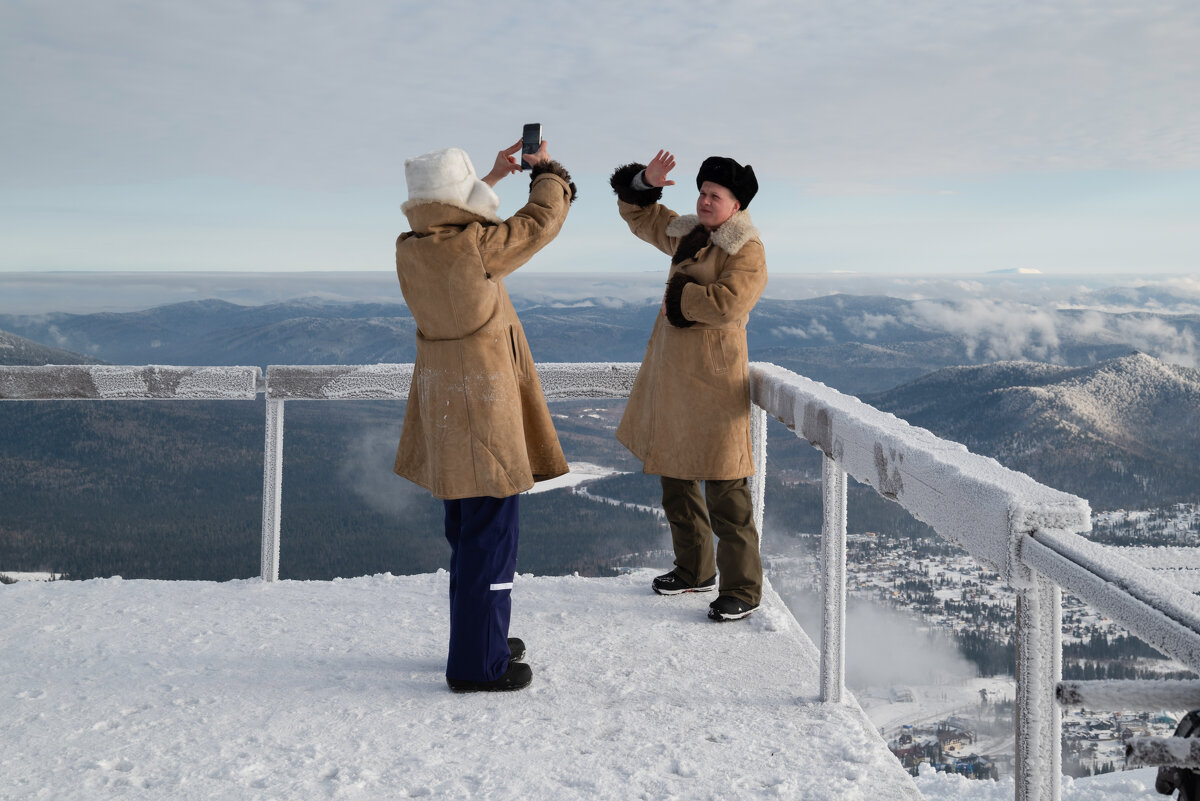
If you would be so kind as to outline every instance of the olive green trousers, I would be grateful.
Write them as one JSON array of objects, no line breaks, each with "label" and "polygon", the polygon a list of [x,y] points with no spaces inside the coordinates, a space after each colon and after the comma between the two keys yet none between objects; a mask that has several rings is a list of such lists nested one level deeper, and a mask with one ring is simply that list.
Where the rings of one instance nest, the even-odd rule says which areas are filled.
[{"label": "olive green trousers", "polygon": [[[699,481],[661,476],[662,503],[671,531],[675,557],[675,573],[692,585],[709,579],[719,572],[719,594],[732,596],[753,605],[760,604],[762,588],[762,572],[758,533],[754,524],[752,502],[747,478],[705,481],[702,495]],[[717,541],[714,555],[714,533]]]}]

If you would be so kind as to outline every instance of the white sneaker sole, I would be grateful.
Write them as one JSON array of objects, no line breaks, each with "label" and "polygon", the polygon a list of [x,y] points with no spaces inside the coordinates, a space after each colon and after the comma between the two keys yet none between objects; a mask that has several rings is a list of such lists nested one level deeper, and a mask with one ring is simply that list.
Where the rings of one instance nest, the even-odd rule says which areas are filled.
[{"label": "white sneaker sole", "polygon": [[715,590],[716,586],[710,586],[706,587],[696,587],[677,590],[665,590],[653,587],[654,591],[658,594],[666,596],[670,596],[687,593],[702,592],[710,592]]},{"label": "white sneaker sole", "polygon": [[715,610],[710,609],[709,618],[720,622],[734,620],[742,619],[753,613],[758,607],[753,608],[740,613],[733,614],[719,613],[714,613]]}]

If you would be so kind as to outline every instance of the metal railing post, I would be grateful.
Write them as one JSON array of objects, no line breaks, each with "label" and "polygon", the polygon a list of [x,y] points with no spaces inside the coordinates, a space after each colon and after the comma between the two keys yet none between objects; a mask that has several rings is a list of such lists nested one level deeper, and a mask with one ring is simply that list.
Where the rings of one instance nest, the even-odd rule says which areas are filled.
[{"label": "metal railing post", "polygon": [[765,499],[767,427],[767,418],[765,410],[758,406],[751,404],[751,432],[754,472],[749,481],[753,510],[753,517],[760,543],[763,536],[763,530]]},{"label": "metal railing post", "polygon": [[823,514],[822,535],[823,619],[820,673],[822,702],[840,703],[843,697],[845,682],[846,541],[847,475],[833,458],[825,454],[822,465]]},{"label": "metal railing post", "polygon": [[1033,571],[1032,585],[1018,590],[1016,610],[1016,695],[1015,724],[1017,745],[1015,795],[1016,801],[1059,801],[1061,792],[1061,714],[1054,700],[1055,690],[1062,677],[1061,631],[1062,627],[1061,587]]},{"label": "metal railing post", "polygon": [[279,572],[281,499],[283,460],[284,400],[272,400],[268,395],[266,402],[265,446],[264,457],[261,562],[261,576],[264,581],[272,582],[278,580]]}]

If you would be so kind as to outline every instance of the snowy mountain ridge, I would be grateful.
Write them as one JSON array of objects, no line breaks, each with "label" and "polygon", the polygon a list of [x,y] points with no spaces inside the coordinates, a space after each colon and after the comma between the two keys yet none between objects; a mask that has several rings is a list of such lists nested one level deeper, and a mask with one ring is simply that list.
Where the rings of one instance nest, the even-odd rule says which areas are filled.
[{"label": "snowy mountain ridge", "polygon": [[[773,362],[848,393],[879,392],[947,366],[1030,359],[1080,367],[1140,350],[1168,362],[1197,366],[1200,316],[1175,313],[1112,314],[1101,310],[1051,309],[980,299],[968,301],[910,300],[880,295],[835,294],[801,300],[764,297],[756,307],[747,329],[752,359]],[[294,299],[254,306],[213,299],[187,301],[130,312],[0,314],[0,328],[38,342],[121,364],[169,363],[189,365],[408,362],[412,360],[414,322],[396,290],[375,300],[348,302],[307,294]],[[636,302],[583,293],[561,299],[513,293],[537,361],[640,361],[658,302]]]},{"label": "snowy mountain ridge", "polygon": [[0,329],[0,364],[11,365],[29,365],[94,363],[99,361],[90,357],[70,351],[41,344]]},{"label": "snowy mountain ridge", "polygon": [[1089,498],[1096,508],[1109,508],[1109,503],[1136,506],[1134,491],[1143,489],[1160,504],[1195,499],[1200,463],[1200,371],[1137,353],[1083,367],[1068,367],[1034,362],[1008,362],[943,369],[887,392],[863,396],[864,401],[1000,461],[1041,481]]}]

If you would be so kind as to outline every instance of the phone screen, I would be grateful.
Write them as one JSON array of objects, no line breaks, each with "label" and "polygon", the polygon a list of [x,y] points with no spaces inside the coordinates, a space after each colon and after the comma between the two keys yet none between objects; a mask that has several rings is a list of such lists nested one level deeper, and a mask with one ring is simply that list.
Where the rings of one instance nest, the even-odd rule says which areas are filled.
[{"label": "phone screen", "polygon": [[[524,125],[522,137],[522,154],[531,154],[537,152],[541,144],[541,123],[530,123]],[[522,170],[529,170],[529,165],[521,158],[520,165]]]}]

